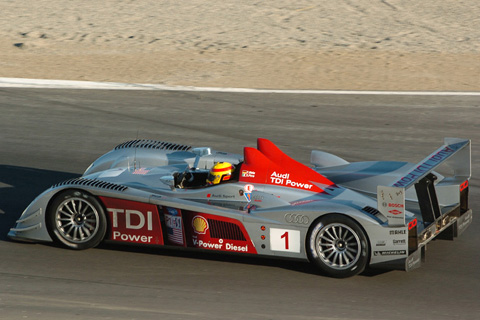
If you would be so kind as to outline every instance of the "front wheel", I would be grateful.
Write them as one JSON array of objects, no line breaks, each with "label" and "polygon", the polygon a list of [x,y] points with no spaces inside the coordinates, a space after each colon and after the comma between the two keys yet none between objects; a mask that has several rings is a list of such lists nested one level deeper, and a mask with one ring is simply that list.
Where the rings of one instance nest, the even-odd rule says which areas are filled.
[{"label": "front wheel", "polygon": [[356,222],[345,216],[338,214],[332,214],[321,218],[312,227],[309,232],[307,240],[307,248],[310,261],[326,274],[333,277],[340,278],[344,278],[356,275],[362,272],[365,268],[368,262],[369,250],[367,239],[364,232]]},{"label": "front wheel", "polygon": [[56,196],[48,208],[46,218],[47,227],[51,237],[54,241],[72,249],[80,250],[95,247],[104,239],[107,228],[107,223],[104,211],[97,199],[88,193],[80,190],[66,190]]}]

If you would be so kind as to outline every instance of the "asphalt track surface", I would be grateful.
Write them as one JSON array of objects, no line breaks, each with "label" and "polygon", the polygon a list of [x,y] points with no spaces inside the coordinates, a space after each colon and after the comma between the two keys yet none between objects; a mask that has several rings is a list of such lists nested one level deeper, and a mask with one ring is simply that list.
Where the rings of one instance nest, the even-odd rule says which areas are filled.
[{"label": "asphalt track surface", "polygon": [[[143,91],[111,91],[32,89],[0,89],[0,319],[323,319],[478,319],[480,312],[480,219],[476,218],[480,209],[478,173],[480,169],[480,97],[459,96],[309,95]],[[97,157],[124,141],[137,138],[151,138],[241,153],[243,146],[255,146],[256,137],[265,137],[277,143],[281,149],[302,162],[308,163],[311,149],[319,149],[334,153],[351,161],[372,160],[389,160],[420,161],[443,143],[443,137],[471,138],[473,177],[471,181],[470,205],[474,211],[474,221],[464,234],[454,241],[437,240],[428,245],[427,260],[420,269],[408,273],[400,271],[370,272],[351,278],[339,280],[321,276],[307,263],[251,257],[228,256],[211,253],[180,252],[158,248],[138,248],[108,244],[86,251],[74,251],[43,244],[16,243],[7,239],[7,232],[26,206],[42,191],[54,183],[79,175]]]}]

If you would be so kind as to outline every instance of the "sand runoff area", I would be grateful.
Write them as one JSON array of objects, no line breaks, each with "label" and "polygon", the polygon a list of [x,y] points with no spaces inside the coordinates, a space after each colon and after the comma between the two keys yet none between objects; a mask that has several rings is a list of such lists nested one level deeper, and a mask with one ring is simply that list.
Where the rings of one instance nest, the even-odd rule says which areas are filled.
[{"label": "sand runoff area", "polygon": [[272,1],[140,0],[136,1],[104,0],[69,1],[65,0],[0,0],[0,77],[104,81],[180,85],[276,89],[412,90],[480,91],[480,2],[476,0],[434,0],[410,1],[402,0]]}]

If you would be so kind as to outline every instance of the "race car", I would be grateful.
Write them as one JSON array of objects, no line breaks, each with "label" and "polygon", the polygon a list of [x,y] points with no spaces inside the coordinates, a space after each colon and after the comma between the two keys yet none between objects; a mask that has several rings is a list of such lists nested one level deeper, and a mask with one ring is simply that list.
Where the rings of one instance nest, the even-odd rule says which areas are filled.
[{"label": "race car", "polygon": [[42,193],[28,206],[8,234],[11,239],[22,241],[53,242],[71,249],[87,249],[99,245],[102,241],[220,251],[231,253],[283,257],[310,261],[322,274],[342,278],[359,274],[367,268],[411,270],[420,266],[425,256],[426,245],[435,238],[452,240],[463,232],[472,222],[472,211],[468,205],[469,180],[471,175],[471,160],[470,139],[446,138],[442,146],[418,163],[387,161],[350,162],[327,152],[315,150],[311,152],[311,166],[304,165],[285,154],[271,141],[259,137],[256,148],[245,147],[243,154],[216,151],[211,148],[140,139],[122,143],[93,162],[81,177],[58,183]]}]

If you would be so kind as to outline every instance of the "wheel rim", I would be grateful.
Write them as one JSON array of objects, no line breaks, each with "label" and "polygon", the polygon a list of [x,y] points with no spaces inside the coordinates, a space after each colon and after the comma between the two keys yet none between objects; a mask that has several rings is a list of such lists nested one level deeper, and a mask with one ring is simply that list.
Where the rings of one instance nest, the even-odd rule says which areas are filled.
[{"label": "wheel rim", "polygon": [[316,249],[321,260],[328,266],[334,269],[341,270],[353,267],[360,258],[361,250],[361,242],[356,232],[351,228],[346,225],[338,223],[334,223],[323,227],[316,236]]},{"label": "wheel rim", "polygon": [[55,222],[56,228],[62,237],[67,240],[74,243],[83,243],[92,239],[98,231],[100,217],[96,208],[89,202],[84,199],[76,197],[72,197],[63,201],[58,207],[55,216]]}]

